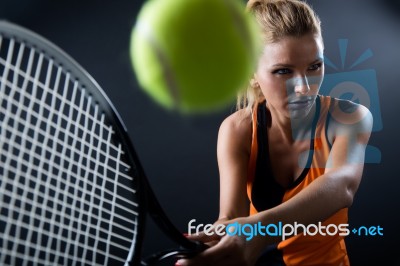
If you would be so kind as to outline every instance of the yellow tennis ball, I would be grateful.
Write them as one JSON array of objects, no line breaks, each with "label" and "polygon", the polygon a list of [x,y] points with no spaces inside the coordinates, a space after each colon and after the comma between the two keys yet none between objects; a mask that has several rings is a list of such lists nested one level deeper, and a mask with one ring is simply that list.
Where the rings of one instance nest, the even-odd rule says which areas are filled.
[{"label": "yellow tennis ball", "polygon": [[184,113],[196,113],[210,111],[224,107],[233,101],[239,89],[245,87],[255,69],[256,63],[259,53],[259,33],[255,22],[251,16],[246,12],[244,4],[241,0],[149,0],[143,6],[138,16],[137,21],[132,31],[130,49],[131,60],[140,86],[157,102],[168,109],[176,109]]}]

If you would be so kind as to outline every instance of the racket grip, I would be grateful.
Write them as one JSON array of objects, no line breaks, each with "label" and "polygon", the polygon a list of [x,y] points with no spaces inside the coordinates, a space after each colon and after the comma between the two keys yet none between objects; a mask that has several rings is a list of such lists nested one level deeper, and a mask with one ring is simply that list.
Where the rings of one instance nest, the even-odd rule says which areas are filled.
[{"label": "racket grip", "polygon": [[172,257],[177,258],[188,258],[192,257],[208,248],[209,246],[201,242],[197,241],[192,241],[195,245],[196,246],[192,249],[185,249],[179,248],[175,249],[171,249],[158,252],[142,260],[141,265],[144,266],[149,266],[156,265],[160,262],[164,260]]}]

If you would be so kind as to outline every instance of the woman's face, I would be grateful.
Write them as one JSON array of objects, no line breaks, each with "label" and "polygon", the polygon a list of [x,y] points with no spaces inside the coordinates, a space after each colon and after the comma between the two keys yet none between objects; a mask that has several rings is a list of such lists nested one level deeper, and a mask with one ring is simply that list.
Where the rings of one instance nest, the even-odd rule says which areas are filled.
[{"label": "woman's face", "polygon": [[277,42],[265,45],[255,75],[255,79],[267,101],[269,108],[291,118],[301,118],[306,116],[311,109],[314,103],[324,76],[323,51],[323,47],[322,38],[313,34],[308,34],[301,37],[286,37]]}]

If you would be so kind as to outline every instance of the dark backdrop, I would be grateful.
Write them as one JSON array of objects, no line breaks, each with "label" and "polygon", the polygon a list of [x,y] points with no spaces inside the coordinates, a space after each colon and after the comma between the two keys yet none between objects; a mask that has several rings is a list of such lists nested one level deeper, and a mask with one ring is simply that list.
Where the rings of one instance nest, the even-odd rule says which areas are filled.
[{"label": "dark backdrop", "polygon": [[[166,111],[156,105],[139,89],[129,61],[129,35],[143,1],[47,0],[0,0],[0,18],[22,25],[44,36],[62,48],[80,63],[99,83],[114,103],[126,124],[151,183],[163,206],[173,221],[183,232],[187,231],[187,222],[194,218],[200,223],[212,223],[218,216],[218,171],[216,161],[216,144],[218,128],[223,119],[232,112],[234,104],[221,112],[206,116],[188,117]],[[400,6],[399,1],[365,0],[330,0],[320,1],[310,1],[321,18],[327,55],[340,69],[335,70],[326,66],[327,74],[347,71],[349,66],[367,49],[371,49],[373,56],[357,66],[355,70],[372,69],[376,72],[381,119],[383,127],[372,134],[371,143],[381,151],[382,159],[380,163],[366,164],[364,178],[350,213],[350,226],[368,226],[379,225],[384,228],[384,236],[364,237],[350,235],[347,240],[352,265],[400,265],[397,253],[400,246],[395,240],[400,235],[397,231],[399,206],[398,190],[400,184],[398,170],[399,146],[397,137],[399,133],[400,61]],[[164,247],[168,244],[151,223],[146,232],[145,254]],[[342,69],[338,45],[338,39],[348,39],[346,63]]]}]

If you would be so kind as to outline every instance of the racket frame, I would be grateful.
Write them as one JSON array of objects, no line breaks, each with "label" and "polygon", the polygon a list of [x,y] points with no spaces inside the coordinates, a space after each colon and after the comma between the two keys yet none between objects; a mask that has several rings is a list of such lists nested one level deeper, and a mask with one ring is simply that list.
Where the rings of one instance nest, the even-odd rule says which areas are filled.
[{"label": "racket frame", "polygon": [[[3,20],[0,23],[0,35],[15,40],[28,46],[33,47],[41,52],[46,56],[54,60],[56,64],[63,66],[64,70],[73,74],[74,78],[78,79],[81,84],[88,92],[106,115],[107,118],[113,125],[117,139],[120,140],[126,152],[127,161],[135,163],[128,174],[137,176],[133,180],[136,184],[132,184],[132,188],[137,185],[137,196],[139,200],[138,221],[136,244],[131,251],[130,265],[154,265],[165,258],[172,257],[189,257],[204,250],[207,246],[202,243],[187,239],[173,224],[164,211],[156,197],[147,178],[141,163],[132,143],[125,125],[119,114],[109,98],[93,77],[70,56],[56,45],[30,30]],[[142,259],[142,245],[144,238],[146,219],[147,212],[163,233],[180,246],[177,248],[159,252]]]}]

